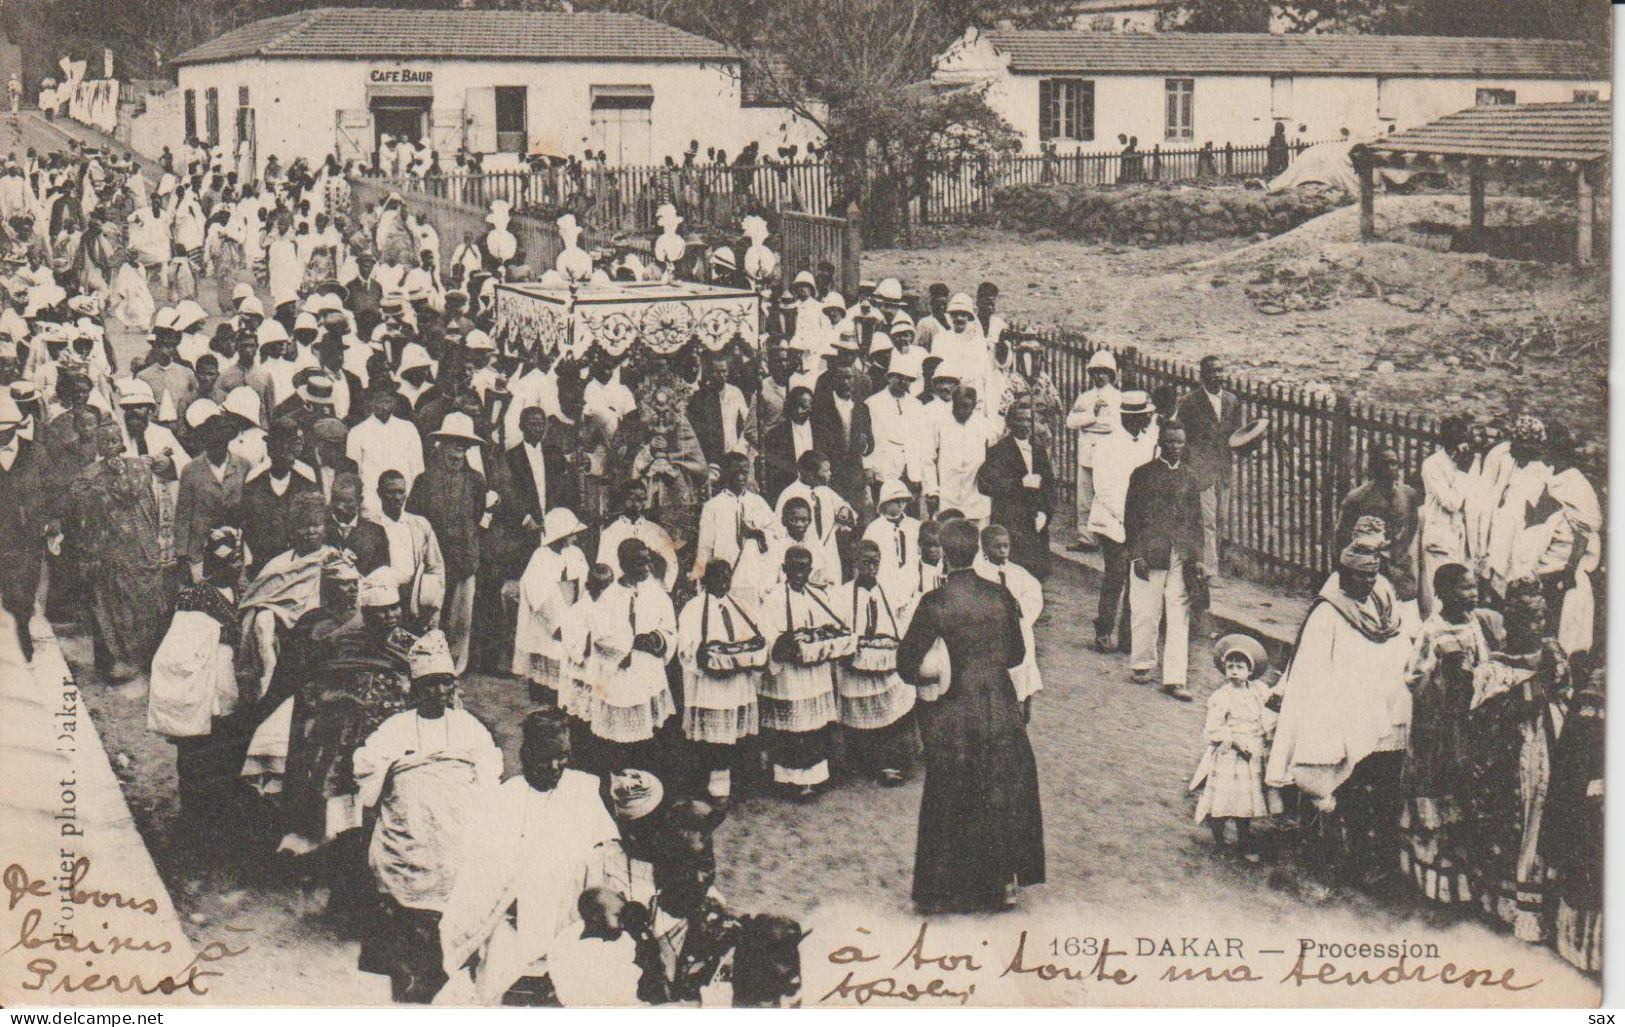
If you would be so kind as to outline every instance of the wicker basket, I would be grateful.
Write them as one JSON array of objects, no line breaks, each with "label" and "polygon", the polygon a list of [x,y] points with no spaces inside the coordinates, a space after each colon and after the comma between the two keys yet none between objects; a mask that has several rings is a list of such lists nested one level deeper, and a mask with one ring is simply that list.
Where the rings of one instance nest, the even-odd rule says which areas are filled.
[{"label": "wicker basket", "polygon": [[850,663],[852,670],[867,673],[889,673],[896,670],[899,640],[891,636],[875,635],[867,635],[857,639]]}]

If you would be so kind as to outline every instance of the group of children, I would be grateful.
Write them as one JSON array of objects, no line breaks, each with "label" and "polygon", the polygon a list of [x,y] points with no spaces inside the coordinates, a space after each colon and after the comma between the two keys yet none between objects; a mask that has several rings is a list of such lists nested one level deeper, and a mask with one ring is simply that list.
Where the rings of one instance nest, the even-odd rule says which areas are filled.
[{"label": "group of children", "polygon": [[[955,510],[923,522],[908,511],[919,501],[900,480],[882,482],[876,493],[878,515],[859,534],[857,511],[830,486],[830,461],[815,450],[802,454],[798,481],[782,490],[774,507],[751,488],[749,460],[741,454],[724,459],[717,492],[704,505],[691,576],[679,579],[671,538],[646,514],[647,493],[642,481],[626,482],[615,502],[619,515],[603,527],[592,562],[579,546],[587,529],[568,509],[548,512],[539,545],[518,583],[513,673],[529,682],[533,701],[561,708],[573,718],[579,740],[577,763],[588,769],[660,765],[679,733],[688,767],[705,775],[709,796],[723,802],[731,798],[733,771],[757,738],[763,739],[775,789],[788,798],[811,799],[827,786],[838,732],[848,766],[889,787],[906,781],[917,745],[912,714],[916,703],[939,697],[948,686],[945,660],[929,661],[933,678],[920,689],[901,681],[895,655],[921,597],[942,583],[946,573],[938,533]],[[1009,589],[1021,610],[1029,657],[1011,676],[1023,702],[1042,687],[1031,636],[1044,604],[1041,584],[1010,558],[1009,532],[997,525],[986,527],[976,573]]]}]

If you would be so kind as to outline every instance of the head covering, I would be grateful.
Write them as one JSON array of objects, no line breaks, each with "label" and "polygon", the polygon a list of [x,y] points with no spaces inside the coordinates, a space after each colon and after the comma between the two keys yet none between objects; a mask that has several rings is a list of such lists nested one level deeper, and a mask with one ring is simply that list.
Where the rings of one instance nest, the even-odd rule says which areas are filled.
[{"label": "head covering", "polygon": [[239,283],[232,289],[231,298],[232,303],[240,306],[244,301],[255,298],[254,290],[251,284],[245,283]]},{"label": "head covering", "polygon": [[318,441],[332,443],[346,441],[348,429],[341,420],[331,417],[327,417],[316,421],[312,426],[311,432]]},{"label": "head covering", "polygon": [[472,351],[493,351],[497,348],[489,334],[477,328],[468,332],[464,339],[465,348]]},{"label": "head covering", "polygon": [[324,374],[310,374],[304,380],[296,389],[298,396],[307,402],[322,405],[331,405],[335,402],[334,397],[334,383],[331,377]]},{"label": "head covering", "polygon": [[903,376],[912,380],[918,380],[921,375],[924,353],[916,347],[906,352],[893,351],[887,370],[887,374],[894,374]]},{"label": "head covering", "polygon": [[299,313],[296,317],[294,327],[295,332],[303,330],[307,331],[316,332],[320,330],[320,326],[314,314],[307,310]]},{"label": "head covering", "polygon": [[713,266],[728,270],[735,270],[737,266],[735,254],[730,247],[724,246],[716,249],[711,256],[710,261]]},{"label": "head covering", "polygon": [[359,581],[361,576],[349,552],[343,549],[333,549],[322,563],[321,573],[324,578],[335,581]]},{"label": "head covering", "polygon": [[447,638],[441,629],[432,629],[419,638],[410,648],[408,655],[410,677],[415,680],[438,676],[455,676],[455,666],[452,659]]},{"label": "head covering", "polygon": [[544,517],[541,544],[547,545],[586,530],[586,526],[569,508],[561,506],[547,512]]},{"label": "head covering", "polygon": [[913,496],[904,482],[896,478],[892,478],[885,481],[880,489],[877,507],[883,507],[888,503],[894,500],[909,500]]},{"label": "head covering", "polygon": [[483,438],[477,433],[472,417],[459,411],[454,411],[446,415],[439,429],[431,433],[431,438],[442,439],[453,439],[475,443],[483,443]]},{"label": "head covering", "polygon": [[946,313],[952,313],[959,312],[974,316],[975,312],[975,303],[968,294],[962,292],[954,294],[947,304]]},{"label": "head covering", "polygon": [[805,284],[816,288],[817,284],[815,276],[809,271],[803,270],[796,275],[793,280],[792,285],[798,285]]},{"label": "head covering", "polygon": [[885,301],[900,302],[903,298],[903,292],[900,282],[895,278],[886,278],[875,288],[874,295],[876,299]]},{"label": "head covering", "polygon": [[1268,669],[1269,663],[1268,655],[1262,644],[1252,637],[1241,633],[1234,633],[1222,637],[1216,644],[1214,650],[1214,662],[1222,670],[1225,659],[1233,654],[1239,654],[1248,660],[1252,670],[1251,677],[1258,678]]},{"label": "head covering", "polygon": [[1381,562],[1380,554],[1377,550],[1359,545],[1358,542],[1352,543],[1343,550],[1339,559],[1340,567],[1350,570],[1359,571],[1376,572],[1380,570]]},{"label": "head covering", "polygon": [[625,821],[641,819],[658,808],[664,796],[663,785],[659,778],[647,771],[638,769],[626,769],[613,772],[609,775],[609,792],[615,818]]},{"label": "head covering", "polygon": [[258,424],[260,419],[260,398],[253,388],[245,385],[233,388],[226,396],[219,410],[228,413],[234,414],[247,420],[254,424]]},{"label": "head covering", "polygon": [[256,338],[261,346],[290,341],[290,336],[280,322],[273,319],[266,319],[256,329]]},{"label": "head covering", "polygon": [[1510,434],[1513,440],[1525,443],[1543,443],[1547,441],[1548,437],[1547,427],[1541,419],[1533,415],[1523,414],[1514,421]]},{"label": "head covering", "polygon": [[222,408],[213,401],[206,398],[199,398],[189,405],[185,413],[185,422],[188,427],[195,430],[200,428],[211,419],[221,414]]},{"label": "head covering", "polygon": [[227,560],[242,549],[242,536],[240,530],[231,526],[218,526],[208,532],[205,548],[205,554],[218,560]]},{"label": "head covering", "polygon": [[847,309],[847,305],[843,297],[838,292],[832,291],[824,297],[822,303],[823,309],[828,310],[832,309],[841,311],[843,314]]},{"label": "head covering", "polygon": [[397,373],[402,376],[410,370],[432,367],[432,360],[426,348],[417,343],[410,343],[402,349],[400,366]]},{"label": "head covering", "polygon": [[387,565],[375,569],[364,576],[361,580],[357,602],[359,607],[388,607],[399,603],[400,596],[394,573]]},{"label": "head covering", "polygon": [[1089,371],[1100,370],[1105,370],[1116,374],[1118,370],[1117,364],[1114,354],[1108,350],[1102,349],[1096,351],[1091,355],[1085,369]]},{"label": "head covering", "polygon": [[916,327],[914,319],[905,311],[899,311],[893,319],[890,325],[890,332],[893,336],[903,331],[913,336]]},{"label": "head covering", "polygon": [[257,297],[251,294],[239,304],[238,308],[239,314],[246,316],[252,315],[264,317],[265,311],[263,306]]},{"label": "head covering", "polygon": [[175,309],[175,326],[179,331],[184,331],[201,324],[207,320],[207,314],[200,304],[189,299],[179,303]]},{"label": "head covering", "polygon": [[1120,397],[1120,414],[1144,414],[1152,412],[1152,405],[1149,396],[1144,390],[1125,390]]},{"label": "head covering", "polygon": [[140,379],[130,379],[119,383],[119,394],[118,403],[120,407],[147,406],[157,406],[157,401],[152,390],[148,383]]}]

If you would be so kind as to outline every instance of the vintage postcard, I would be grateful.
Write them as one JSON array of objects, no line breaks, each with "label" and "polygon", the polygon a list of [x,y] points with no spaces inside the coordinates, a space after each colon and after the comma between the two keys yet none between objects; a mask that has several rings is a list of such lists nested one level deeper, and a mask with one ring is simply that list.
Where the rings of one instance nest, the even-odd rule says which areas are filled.
[{"label": "vintage postcard", "polygon": [[9,1007],[1596,1007],[1602,1002],[1613,17],[1603,0],[428,0],[4,1],[0,22],[0,1004]]}]

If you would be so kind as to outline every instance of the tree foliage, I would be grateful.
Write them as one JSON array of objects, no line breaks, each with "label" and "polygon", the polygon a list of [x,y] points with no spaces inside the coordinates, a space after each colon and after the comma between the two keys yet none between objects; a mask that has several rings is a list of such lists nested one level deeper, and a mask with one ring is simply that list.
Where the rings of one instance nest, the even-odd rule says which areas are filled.
[{"label": "tree foliage", "polygon": [[1321,31],[1381,34],[1595,39],[1605,41],[1609,35],[1610,4],[1605,0],[1185,0],[1164,17],[1169,26],[1192,31],[1265,31],[1272,11],[1280,15],[1292,31]]}]

